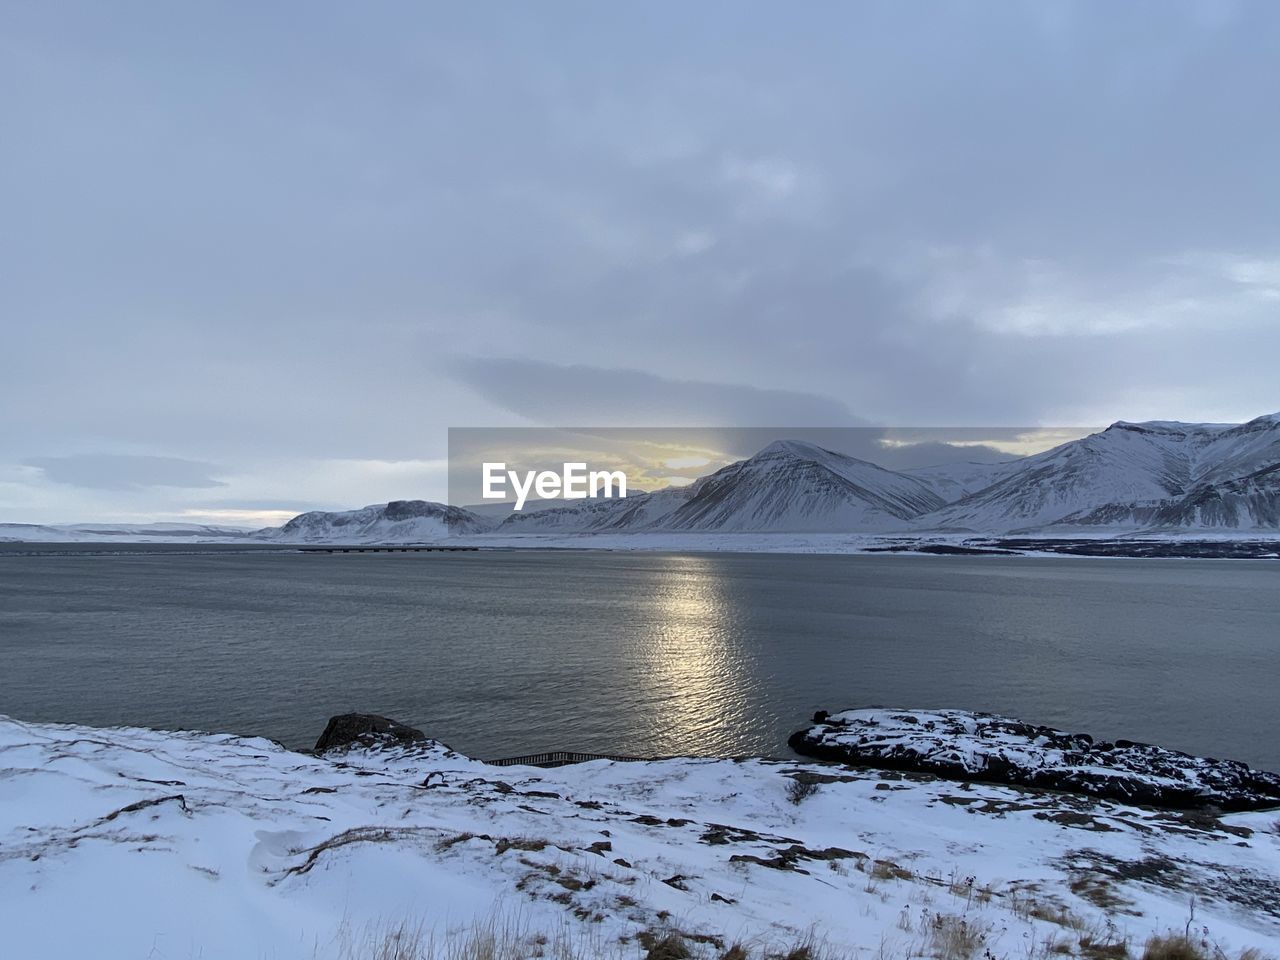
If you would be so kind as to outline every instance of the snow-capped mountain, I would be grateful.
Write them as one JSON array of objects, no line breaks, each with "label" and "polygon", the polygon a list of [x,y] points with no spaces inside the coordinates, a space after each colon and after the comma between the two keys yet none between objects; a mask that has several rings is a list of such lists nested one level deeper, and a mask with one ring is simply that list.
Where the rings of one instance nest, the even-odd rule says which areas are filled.
[{"label": "snow-capped mountain", "polygon": [[801,441],[785,440],[773,442],[752,457],[723,468],[697,482],[692,497],[656,525],[668,530],[738,532],[836,532],[896,530],[908,526],[911,518],[943,506],[945,502],[925,481]]},{"label": "snow-capped mountain", "polygon": [[371,505],[357,510],[337,512],[313,511],[295,517],[279,528],[267,528],[254,535],[258,538],[277,542],[404,543],[433,541],[449,535],[482,533],[492,528],[493,522],[460,508],[424,500],[407,500]]},{"label": "snow-capped mountain", "polygon": [[[1266,479],[1265,470],[1280,462],[1280,416],[1264,416],[1244,424],[1190,424],[1160,421],[1138,423],[1118,422],[1105,430],[1024,459],[990,485],[920,519],[919,525],[930,528],[999,532],[1085,527],[1130,530],[1155,526],[1239,528],[1274,527],[1274,485]],[[1215,489],[1228,499],[1229,506],[1213,507]],[[1251,485],[1238,483],[1262,471],[1263,475]],[[1201,505],[1194,508],[1190,500],[1199,497]]]},{"label": "snow-capped mountain", "polygon": [[1280,416],[1268,416],[1244,424],[1116,423],[1107,429],[1034,456],[997,463],[954,463],[899,472],[797,440],[780,440],[689,485],[615,499],[590,500],[496,517],[414,501],[425,509],[426,527],[389,519],[372,508],[345,514],[306,514],[288,523],[272,540],[428,539],[444,532],[443,510],[455,511],[452,532],[494,534],[676,532],[765,533],[885,533],[944,529],[995,535],[1017,531],[1256,530],[1280,530]]},{"label": "snow-capped mountain", "polygon": [[842,532],[904,529],[913,517],[946,503],[924,481],[801,441],[783,440],[772,443],[753,456],[723,468],[684,487],[671,488],[612,501],[592,500],[577,506],[509,516],[498,528],[498,533],[678,531],[755,532]]},{"label": "snow-capped mountain", "polygon": [[998,463],[953,463],[898,472],[797,440],[778,440],[753,455],[688,484],[617,499],[589,499],[513,512],[508,504],[485,504],[477,511],[421,500],[394,501],[349,511],[303,513],[280,527],[255,532],[191,524],[116,525],[102,524],[56,525],[0,524],[0,540],[253,540],[286,543],[428,543],[449,535],[668,532],[767,533],[924,533],[946,531],[974,534],[1104,532],[1280,531],[1280,413],[1236,425],[1121,421],[1099,432],[1029,457]]}]

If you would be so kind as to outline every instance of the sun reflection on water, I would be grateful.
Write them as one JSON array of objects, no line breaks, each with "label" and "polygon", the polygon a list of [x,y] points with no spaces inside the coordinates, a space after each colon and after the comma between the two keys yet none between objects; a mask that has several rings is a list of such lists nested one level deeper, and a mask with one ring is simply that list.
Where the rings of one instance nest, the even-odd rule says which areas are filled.
[{"label": "sun reflection on water", "polygon": [[648,600],[656,610],[635,651],[643,699],[644,739],[658,753],[710,754],[730,750],[736,739],[733,732],[748,720],[747,699],[752,685],[749,659],[737,641],[737,606],[727,594],[725,582],[712,557],[682,557],[657,582]]}]

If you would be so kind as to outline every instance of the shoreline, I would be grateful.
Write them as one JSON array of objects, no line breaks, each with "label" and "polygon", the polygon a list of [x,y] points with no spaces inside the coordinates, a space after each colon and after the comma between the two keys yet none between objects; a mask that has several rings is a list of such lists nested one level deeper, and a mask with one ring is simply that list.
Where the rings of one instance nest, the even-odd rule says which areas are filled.
[{"label": "shoreline", "polygon": [[1043,557],[1071,557],[1083,559],[1216,559],[1261,560],[1280,559],[1280,536],[1200,536],[1196,537],[952,535],[932,536],[830,534],[695,534],[689,535],[580,533],[576,534],[535,534],[499,537],[488,535],[447,537],[429,541],[384,541],[376,540],[271,542],[247,539],[125,539],[116,537],[59,541],[0,539],[0,556],[110,555],[114,546],[122,556],[150,547],[171,555],[222,553],[226,554],[313,553],[566,551],[597,551],[622,553],[820,555],[832,556]]}]

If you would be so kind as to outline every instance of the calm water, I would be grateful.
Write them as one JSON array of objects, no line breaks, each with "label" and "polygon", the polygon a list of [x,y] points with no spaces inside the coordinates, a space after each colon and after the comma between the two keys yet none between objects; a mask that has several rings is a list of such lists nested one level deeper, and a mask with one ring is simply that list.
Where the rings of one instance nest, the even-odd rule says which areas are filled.
[{"label": "calm water", "polygon": [[1267,561],[1157,561],[1072,559],[620,554],[536,551],[401,555],[336,555],[149,548],[98,556],[66,546],[20,557],[13,546],[0,549],[0,712],[27,719],[195,728],[271,736],[293,746],[311,745],[329,714],[358,708],[402,719],[472,755],[488,757],[555,749],[635,753],[786,754],[785,738],[817,709],[876,704],[987,709],[1106,736],[1126,736],[1280,769],[1280,564]]}]

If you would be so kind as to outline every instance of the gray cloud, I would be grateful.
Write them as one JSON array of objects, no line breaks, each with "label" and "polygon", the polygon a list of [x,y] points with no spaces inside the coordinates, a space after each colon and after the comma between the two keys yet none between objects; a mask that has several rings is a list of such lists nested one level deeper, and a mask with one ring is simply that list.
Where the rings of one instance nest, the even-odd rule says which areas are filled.
[{"label": "gray cloud", "polygon": [[[141,0],[122,11],[85,0],[7,9],[0,44],[0,205],[13,229],[0,232],[0,320],[9,363],[0,382],[0,465],[38,451],[139,449],[218,462],[239,477],[329,458],[404,461],[441,457],[450,423],[598,422],[611,388],[630,403],[610,422],[845,423],[1005,426],[1159,418],[1233,420],[1280,408],[1271,358],[1280,353],[1279,127],[1273,122],[1280,6],[1265,1],[814,3],[800,13],[779,4],[510,5],[499,18],[483,8],[354,7],[334,2],[198,8]],[[63,511],[24,478],[0,489],[0,517],[59,518]],[[457,357],[524,357],[523,368]],[[149,487],[157,507],[177,508],[164,489]],[[331,495],[316,479],[307,497]]]},{"label": "gray cloud", "polygon": [[715,382],[672,379],[636,370],[550,363],[523,359],[466,357],[450,365],[460,380],[503,409],[541,424],[551,425],[708,426],[830,426],[862,423],[838,400],[817,394]]},{"label": "gray cloud", "polygon": [[148,487],[205,488],[224,486],[223,482],[214,478],[217,468],[211,464],[172,457],[104,454],[79,454],[70,456],[40,457],[29,459],[26,465],[38,468],[46,478],[54,482],[98,490],[135,490]]}]

